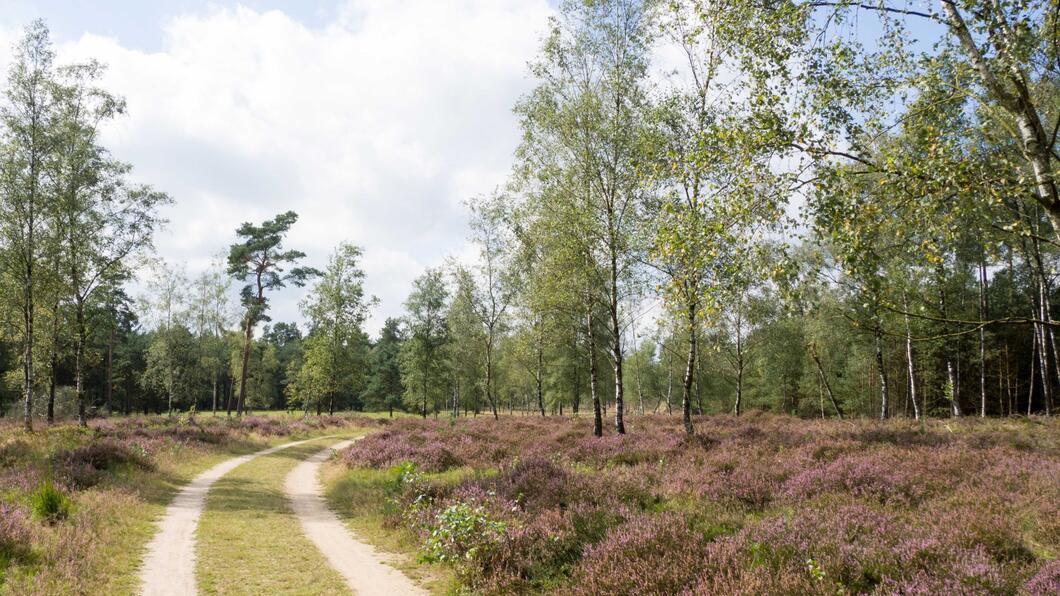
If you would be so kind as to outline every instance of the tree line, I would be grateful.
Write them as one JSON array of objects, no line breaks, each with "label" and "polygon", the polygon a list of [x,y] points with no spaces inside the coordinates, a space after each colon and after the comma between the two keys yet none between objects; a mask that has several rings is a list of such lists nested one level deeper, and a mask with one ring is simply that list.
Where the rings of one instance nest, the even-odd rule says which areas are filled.
[{"label": "tree line", "polygon": [[[88,82],[99,67],[54,70],[39,28],[30,27],[10,76],[4,115],[4,266],[6,333],[0,361],[30,415],[33,394],[49,385],[76,386],[77,401],[112,411],[269,408],[406,410],[422,416],[514,413],[590,415],[598,436],[607,420],[621,434],[629,411],[678,414],[691,434],[694,414],[764,409],[802,416],[983,416],[1051,414],[1060,374],[1053,316],[1060,209],[1056,183],[1060,42],[1057,3],[941,0],[938,4],[719,0],[570,0],[562,3],[528,69],[535,85],[514,107],[522,133],[510,179],[493,193],[467,201],[476,259],[427,269],[414,283],[401,318],[388,320],[376,339],[363,332],[373,300],[365,294],[360,248],[342,244],[322,271],[297,266],[303,253],[282,247],[294,213],[238,229],[239,241],[214,269],[190,283],[174,265],[154,267],[148,308],[134,307],[124,292],[126,254],[147,250],[165,194],[126,183],[127,166],[112,163],[88,131],[98,123],[66,103],[119,115],[120,100],[68,79],[75,70]],[[112,228],[124,242],[62,248],[63,231],[82,219],[61,216],[64,196],[140,203],[143,218]],[[302,304],[307,328],[267,321],[268,293],[287,284],[311,286]],[[91,263],[92,283],[65,280],[73,253]],[[238,307],[227,302],[233,279],[244,285]],[[84,179],[74,164],[88,159],[100,173]],[[72,139],[106,157],[90,161]]]},{"label": "tree line", "polygon": [[[285,248],[283,240],[298,216],[290,210],[260,224],[242,223],[227,255],[207,271],[189,280],[182,266],[161,261],[153,253],[153,237],[165,222],[159,211],[173,199],[150,186],[133,182],[130,165],[113,157],[100,140],[100,128],[126,111],[123,99],[100,86],[104,66],[95,61],[59,66],[45,23],[31,23],[15,48],[0,111],[0,310],[0,416],[18,402],[26,430],[32,430],[35,419],[74,415],[83,427],[91,415],[205,409],[240,414],[251,408],[360,408],[366,336],[362,329],[372,300],[363,294],[360,248],[342,243],[322,271],[299,265],[305,253]],[[314,284],[301,305],[309,327],[305,336],[294,323],[269,324],[269,294],[288,285],[303,286],[312,279]],[[146,296],[134,298],[129,295],[134,280],[146,288]],[[236,304],[231,297],[233,283],[243,284]]]},{"label": "tree line", "polygon": [[515,107],[523,132],[511,178],[495,194],[470,202],[478,262],[424,272],[409,298],[402,374],[407,402],[421,411],[518,409],[544,414],[591,407],[598,436],[606,413],[621,434],[627,410],[679,412],[689,434],[694,413],[764,409],[804,416],[933,416],[1051,414],[1060,373],[1053,316],[1060,209],[1056,187],[1060,11],[1056,2],[995,2],[944,0],[932,6],[915,3],[592,0],[563,2],[529,68],[536,86]]}]

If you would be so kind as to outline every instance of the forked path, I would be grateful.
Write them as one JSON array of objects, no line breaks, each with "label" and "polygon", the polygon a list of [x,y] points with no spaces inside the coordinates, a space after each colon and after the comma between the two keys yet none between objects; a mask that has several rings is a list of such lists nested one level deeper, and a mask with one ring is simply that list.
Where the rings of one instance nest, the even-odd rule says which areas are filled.
[{"label": "forked path", "polygon": [[341,574],[350,588],[357,594],[381,594],[386,595],[427,594],[398,570],[386,564],[384,556],[377,552],[372,546],[354,539],[340,519],[328,508],[322,496],[322,488],[318,479],[320,465],[329,458],[334,450],[343,449],[354,441],[343,441],[321,451],[298,464],[289,474],[286,481],[286,490],[293,510],[299,519],[305,534],[320,550],[333,568]]},{"label": "forked path", "polygon": [[199,519],[204,509],[206,497],[211,485],[236,467],[260,457],[316,439],[308,439],[284,444],[228,460],[216,465],[199,475],[180,491],[166,510],[153,540],[149,543],[144,561],[140,571],[141,594],[145,596],[186,596],[197,594],[195,574],[195,534]]}]

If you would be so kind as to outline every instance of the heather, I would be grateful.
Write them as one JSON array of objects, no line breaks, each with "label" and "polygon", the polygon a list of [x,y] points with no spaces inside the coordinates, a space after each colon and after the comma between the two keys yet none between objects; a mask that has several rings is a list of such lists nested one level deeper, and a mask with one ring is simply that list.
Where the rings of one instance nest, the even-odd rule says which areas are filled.
[{"label": "heather", "polygon": [[423,560],[453,568],[465,588],[483,593],[668,594],[789,594],[793,593],[924,594],[1052,594],[1060,575],[1060,424],[1051,419],[928,421],[811,421],[772,415],[697,417],[697,437],[685,438],[678,420],[663,416],[632,417],[626,435],[591,436],[589,421],[557,417],[517,417],[440,420],[401,419],[344,451],[342,461],[352,470],[385,470],[386,524],[415,538]]},{"label": "heather", "polygon": [[294,438],[347,433],[351,427],[375,427],[381,422],[362,416],[328,416],[304,418],[293,416],[250,416],[239,419],[186,416],[95,419],[84,430],[72,424],[58,424],[28,435],[14,424],[0,424],[0,593],[37,594],[82,593],[132,593],[140,554],[152,531],[151,520],[165,507],[174,491],[212,463]]}]

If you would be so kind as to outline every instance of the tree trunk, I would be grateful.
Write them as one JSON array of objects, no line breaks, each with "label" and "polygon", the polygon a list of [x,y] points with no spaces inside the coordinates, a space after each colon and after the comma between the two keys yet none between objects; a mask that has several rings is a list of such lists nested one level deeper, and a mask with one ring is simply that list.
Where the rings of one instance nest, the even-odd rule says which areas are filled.
[{"label": "tree trunk", "polygon": [[427,417],[428,384],[427,379],[426,368],[423,373],[424,379],[422,386],[422,400],[421,417],[425,420]]},{"label": "tree trunk", "polygon": [[691,410],[692,387],[695,376],[695,367],[697,356],[697,338],[696,303],[693,301],[687,305],[687,320],[688,346],[686,362],[686,368],[683,383],[682,406],[682,420],[686,434],[690,436],[694,434],[694,428],[692,423]]},{"label": "tree trunk", "polygon": [[1033,411],[1033,405],[1034,383],[1038,346],[1038,335],[1035,329],[1033,334],[1032,347],[1031,368],[1028,383],[1027,412],[1027,416],[1031,416]]},{"label": "tree trunk", "polygon": [[[941,9],[951,33],[956,37],[979,77],[985,89],[1001,107],[1012,115],[1015,121],[1023,155],[1034,176],[1036,199],[1046,210],[1056,236],[1060,240],[1060,196],[1053,175],[1051,151],[1052,143],[1049,133],[1045,130],[1027,85],[1028,77],[1013,63],[999,76],[983,56],[972,34],[959,11],[957,4],[951,0],[940,0]],[[1007,44],[1013,41],[996,39],[994,43],[1001,54],[1008,54],[1016,50]],[[1003,14],[999,11],[994,16],[1002,21],[1002,29],[1007,29]],[[1011,92],[1003,86],[1002,79],[1015,87],[1015,91]]]},{"label": "tree trunk", "polygon": [[[226,404],[226,416],[230,417],[232,413],[233,405],[233,399],[234,395],[233,388],[234,380],[229,374],[229,379],[227,395]],[[308,411],[308,404],[307,406],[307,413]]]},{"label": "tree trunk", "polygon": [[56,392],[56,381],[58,362],[57,352],[53,349],[51,357],[49,379],[49,397],[47,407],[47,421],[50,426],[54,421],[54,411]]},{"label": "tree trunk", "polygon": [[[580,403],[580,379],[579,370],[576,359],[572,359],[572,404],[571,404],[573,416],[577,417],[579,413]],[[575,335],[575,341],[577,341],[577,337]]]},{"label": "tree trunk", "polygon": [[841,420],[845,417],[837,401],[831,388],[815,346],[814,344],[810,344],[810,354],[817,367],[823,387],[836,413],[837,417]]},{"label": "tree trunk", "polygon": [[84,387],[84,356],[86,341],[86,329],[84,317],[84,305],[82,300],[78,297],[76,304],[75,322],[76,326],[75,369],[75,383],[76,399],[78,406],[78,422],[81,427],[87,427],[87,417]]},{"label": "tree trunk", "polygon": [[[33,407],[34,376],[33,365],[33,298],[32,275],[32,263],[28,262],[26,267],[27,273],[27,279],[24,284],[23,293],[24,304],[23,309],[24,329],[25,333],[23,349],[24,416],[24,428],[28,433],[33,431],[32,419]],[[30,238],[32,244],[32,225],[31,223]]]},{"label": "tree trunk", "polygon": [[607,306],[608,315],[611,315],[611,356],[615,371],[615,431],[620,435],[625,435],[625,409],[624,388],[622,384],[622,330],[618,320],[618,256],[615,250],[615,242],[613,238],[611,256],[611,285],[608,289],[611,299]]},{"label": "tree trunk", "polygon": [[[734,412],[736,416],[740,415],[742,411],[743,377],[744,377],[744,360],[741,352],[742,348],[738,346],[737,365],[736,396],[734,406]],[[738,344],[742,340],[738,339]]]},{"label": "tree trunk", "polygon": [[[696,410],[697,415],[704,415],[701,387],[702,381],[702,376],[698,370],[695,379]],[[701,365],[698,369],[702,369]]]},{"label": "tree trunk", "polygon": [[47,410],[47,422],[50,426],[54,421],[54,407],[55,403],[58,363],[59,339],[59,301],[57,297],[52,310],[51,352],[49,378],[49,396]]},{"label": "tree trunk", "polygon": [[1052,400],[1052,390],[1051,381],[1049,373],[1048,354],[1044,325],[1038,324],[1034,324],[1038,337],[1038,351],[1040,380],[1042,385],[1042,402],[1043,410],[1047,415],[1049,412],[1049,405]]},{"label": "tree trunk", "polygon": [[[913,407],[915,420],[920,420],[921,416],[921,411],[918,401],[912,340],[909,317],[907,313],[904,317],[905,321],[905,344],[910,397]],[[906,300],[904,304],[904,308],[908,313],[908,301]]]},{"label": "tree trunk", "polygon": [[623,373],[623,355],[621,343],[621,330],[618,318],[617,298],[613,289],[612,304],[610,310],[612,341],[612,355],[615,386],[615,428],[617,433],[625,434],[624,417],[624,396]]},{"label": "tree trunk", "polygon": [[454,384],[453,399],[453,409],[452,407],[453,418],[459,417],[459,408],[461,400],[461,386],[458,378]]},{"label": "tree trunk", "polygon": [[[952,359],[952,351],[948,343],[944,343],[943,348],[947,378],[947,398],[950,403],[952,416],[960,417],[962,413],[959,401],[957,380]],[[948,318],[948,312],[945,288],[945,267],[943,263],[939,263],[936,268],[936,279],[939,289],[940,318],[944,320]],[[948,331],[948,325],[944,324],[943,330]]]},{"label": "tree trunk", "polygon": [[487,400],[489,401],[495,420],[499,419],[498,411],[495,396],[493,390],[493,373],[492,350],[492,328],[489,332],[489,337],[487,341],[486,360],[486,386]]},{"label": "tree trunk", "polygon": [[875,340],[875,357],[877,366],[880,385],[881,406],[880,413],[880,419],[884,420],[888,417],[889,407],[889,389],[883,355],[882,346],[882,331],[879,326],[879,321],[877,321],[877,326],[874,334]]},{"label": "tree trunk", "polygon": [[542,417],[546,417],[543,395],[543,350],[539,344],[537,347],[537,357],[535,378],[536,388],[536,393],[538,408]]},{"label": "tree trunk", "polygon": [[106,392],[105,403],[109,416],[112,408],[113,386],[113,349],[115,338],[115,332],[113,328],[109,331],[107,353],[106,382]]},{"label": "tree trunk", "polygon": [[601,408],[600,398],[597,385],[598,385],[596,360],[596,350],[594,328],[594,318],[592,312],[592,307],[590,304],[587,316],[587,338],[589,365],[589,373],[590,389],[594,418],[593,434],[598,437],[602,436],[602,430],[603,426]]},{"label": "tree trunk", "polygon": [[736,335],[735,340],[736,354],[735,358],[737,378],[736,381],[736,394],[734,406],[734,414],[740,417],[742,404],[744,366],[744,358],[742,336],[742,332],[743,320],[742,316],[743,310],[743,296],[741,295],[739,304],[736,312],[735,327]]},{"label": "tree trunk", "polygon": [[[987,398],[986,381],[986,348],[985,327],[981,326],[979,330],[980,374],[980,417],[986,417]],[[985,321],[988,317],[988,304],[986,290],[987,279],[986,278],[986,270],[985,255],[981,255],[979,266],[979,302],[980,320]]]},{"label": "tree trunk", "polygon": [[[1045,414],[1050,416],[1052,401],[1052,383],[1049,372],[1049,357],[1051,352],[1054,357],[1054,366],[1056,362],[1056,347],[1053,341],[1053,331],[1051,326],[1041,323],[1037,325],[1041,339],[1041,355],[1043,378],[1043,402]],[[1047,322],[1051,321],[1051,310],[1049,302],[1050,298],[1043,267],[1039,267],[1039,319]]]},{"label": "tree trunk", "polygon": [[667,409],[667,415],[672,417],[672,400],[673,378],[673,356],[669,350],[667,350],[667,385],[665,397]]},{"label": "tree trunk", "polygon": [[[1011,362],[1009,352],[1009,348],[1007,339],[1004,348],[1005,390],[1004,394],[1000,399],[1007,399],[1007,406],[1006,415],[1011,416],[1014,410],[1014,401],[1011,371]],[[1006,409],[1003,400],[1001,406],[1004,411]]]},{"label": "tree trunk", "polygon": [[247,318],[244,330],[244,342],[241,359],[240,379],[238,393],[236,400],[236,413],[237,417],[242,416],[244,407],[246,385],[251,347],[253,328],[253,319],[252,312],[248,310]]}]

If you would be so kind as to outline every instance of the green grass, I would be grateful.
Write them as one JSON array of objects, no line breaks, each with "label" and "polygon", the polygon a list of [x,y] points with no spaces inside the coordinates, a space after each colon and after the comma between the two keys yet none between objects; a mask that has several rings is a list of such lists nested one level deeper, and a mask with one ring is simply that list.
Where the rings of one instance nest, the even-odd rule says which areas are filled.
[{"label": "green grass", "polygon": [[[349,470],[340,462],[333,460],[324,464],[321,475],[327,502],[357,538],[374,546],[379,550],[393,554],[393,565],[433,594],[454,594],[460,591],[459,583],[449,566],[423,564],[418,558],[420,544],[416,536],[403,527],[390,527],[385,524],[386,488],[392,480],[391,472],[367,469]],[[434,480],[457,481],[467,472],[463,470],[451,470],[442,474],[431,475]]]},{"label": "green grass", "polygon": [[315,441],[258,458],[237,468],[216,483],[207,497],[206,508],[197,532],[197,574],[200,590],[207,594],[330,594],[349,593],[344,581],[329,565],[317,548],[304,536],[284,494],[284,479],[295,465],[338,439]]}]

